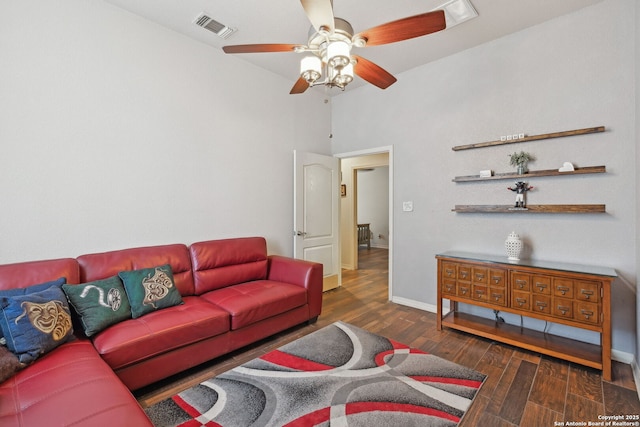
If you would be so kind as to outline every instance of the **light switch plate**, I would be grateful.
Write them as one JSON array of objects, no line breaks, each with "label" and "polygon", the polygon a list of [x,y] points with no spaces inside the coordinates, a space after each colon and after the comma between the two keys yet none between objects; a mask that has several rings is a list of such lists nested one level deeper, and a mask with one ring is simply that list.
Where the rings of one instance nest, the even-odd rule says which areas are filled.
[{"label": "light switch plate", "polygon": [[413,210],[413,202],[411,201],[404,201],[402,205],[404,213],[405,212],[412,212]]}]

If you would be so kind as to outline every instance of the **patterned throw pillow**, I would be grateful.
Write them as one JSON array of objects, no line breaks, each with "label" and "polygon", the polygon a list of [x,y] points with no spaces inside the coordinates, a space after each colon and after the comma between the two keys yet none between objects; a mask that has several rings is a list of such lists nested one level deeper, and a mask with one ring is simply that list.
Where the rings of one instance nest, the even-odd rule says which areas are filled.
[{"label": "patterned throw pillow", "polygon": [[129,271],[123,271],[117,274],[122,279],[131,307],[132,317],[137,318],[156,310],[182,304],[183,302],[180,294],[174,283],[172,271],[170,265],[166,264],[158,267]]},{"label": "patterned throw pillow", "polygon": [[69,309],[65,295],[59,286],[52,286],[45,290],[26,295],[0,298],[0,324],[7,342],[7,346],[18,358],[21,363],[29,364],[37,358],[73,338],[73,328]]},{"label": "patterned throw pillow", "polygon": [[[60,286],[66,283],[66,278],[63,277],[56,280],[34,285],[23,288],[14,288],[10,289],[0,290],[0,298],[5,297],[9,297],[22,295],[26,295],[32,293],[41,291],[47,289],[52,286]],[[3,336],[2,330],[0,330],[0,338],[4,337]]]},{"label": "patterned throw pillow", "polygon": [[63,285],[62,289],[66,295],[69,302],[79,316],[86,336],[90,337],[114,324],[131,318],[131,308],[122,283],[118,275],[109,278],[77,285]]}]

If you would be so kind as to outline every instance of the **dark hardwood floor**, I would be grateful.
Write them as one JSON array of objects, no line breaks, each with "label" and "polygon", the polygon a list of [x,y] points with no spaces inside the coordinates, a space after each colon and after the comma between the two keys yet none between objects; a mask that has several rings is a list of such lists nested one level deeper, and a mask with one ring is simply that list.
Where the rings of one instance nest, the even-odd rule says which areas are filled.
[{"label": "dark hardwood floor", "polygon": [[500,426],[547,427],[569,422],[598,422],[601,415],[640,415],[640,405],[630,365],[613,362],[613,382],[603,381],[599,371],[512,347],[452,330],[437,331],[435,314],[389,302],[387,285],[388,271],[387,249],[360,249],[359,270],[343,272],[343,287],[324,293],[323,312],[316,324],[298,326],[247,348],[188,371],[161,384],[138,391],[136,395],[142,406],[151,405],[198,383],[336,321],[341,320],[482,372],[489,376],[460,425],[465,427],[476,426],[485,427]]}]

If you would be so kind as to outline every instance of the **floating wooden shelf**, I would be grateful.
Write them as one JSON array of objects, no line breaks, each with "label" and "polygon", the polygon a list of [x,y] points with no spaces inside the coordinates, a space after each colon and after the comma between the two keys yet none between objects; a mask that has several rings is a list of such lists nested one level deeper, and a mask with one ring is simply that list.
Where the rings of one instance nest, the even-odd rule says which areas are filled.
[{"label": "floating wooden shelf", "polygon": [[525,208],[514,208],[513,205],[456,205],[452,211],[462,213],[606,213],[606,206],[603,204],[564,204],[562,205],[529,205]]},{"label": "floating wooden shelf", "polygon": [[536,135],[535,135],[513,140],[504,140],[506,141],[499,140],[479,143],[455,146],[451,149],[455,151],[470,149],[487,147],[501,145],[533,141],[556,138],[569,136],[582,135],[586,134],[604,132],[606,127],[600,126],[598,127],[587,128],[581,129]]},{"label": "floating wooden shelf", "polygon": [[575,168],[575,171],[560,172],[556,169],[531,171],[525,174],[509,173],[499,173],[489,177],[482,177],[478,175],[464,176],[458,176],[451,180],[454,182],[467,182],[492,180],[515,179],[520,180],[527,179],[531,177],[554,176],[572,175],[581,174],[585,174],[606,173],[606,166],[591,166],[589,167]]}]

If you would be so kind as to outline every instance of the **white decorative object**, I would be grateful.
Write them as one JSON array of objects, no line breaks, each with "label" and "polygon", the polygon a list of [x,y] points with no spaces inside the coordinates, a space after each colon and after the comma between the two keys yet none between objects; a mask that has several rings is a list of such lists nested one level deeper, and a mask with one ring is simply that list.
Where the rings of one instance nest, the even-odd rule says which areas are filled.
[{"label": "white decorative object", "polygon": [[491,170],[481,170],[479,176],[482,177],[491,177],[493,175],[493,171]]},{"label": "white decorative object", "polygon": [[569,162],[564,162],[562,167],[559,170],[559,172],[566,172],[573,171],[575,170],[573,164]]},{"label": "white decorative object", "polygon": [[508,260],[517,261],[520,259],[519,257],[523,247],[522,241],[517,233],[514,231],[510,233],[505,241],[505,246],[508,257]]}]

